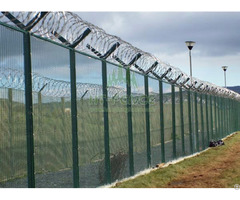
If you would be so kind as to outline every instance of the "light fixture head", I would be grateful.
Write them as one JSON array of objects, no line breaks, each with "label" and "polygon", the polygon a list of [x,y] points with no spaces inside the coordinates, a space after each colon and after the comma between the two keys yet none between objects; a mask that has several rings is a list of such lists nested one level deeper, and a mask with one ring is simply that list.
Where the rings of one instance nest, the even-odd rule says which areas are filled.
[{"label": "light fixture head", "polygon": [[190,51],[192,49],[196,42],[192,41],[187,41],[185,42],[187,46],[189,49]]},{"label": "light fixture head", "polygon": [[222,66],[222,68],[225,72],[227,70],[228,66]]}]

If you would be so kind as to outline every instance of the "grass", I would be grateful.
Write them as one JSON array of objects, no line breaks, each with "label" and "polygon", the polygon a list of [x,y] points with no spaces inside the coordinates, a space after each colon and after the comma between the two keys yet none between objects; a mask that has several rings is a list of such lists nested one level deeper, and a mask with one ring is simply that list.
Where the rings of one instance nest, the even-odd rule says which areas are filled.
[{"label": "grass", "polygon": [[[58,171],[62,169],[69,168],[72,164],[72,144],[71,121],[71,112],[65,112],[66,108],[71,108],[70,100],[61,98],[45,96],[33,92],[33,118],[34,140],[35,166],[36,173],[42,173],[48,171]],[[0,158],[0,181],[11,179],[17,177],[27,175],[26,140],[25,111],[25,106],[23,102],[24,96],[24,91],[12,89],[13,101],[11,101],[7,98],[0,98]],[[84,165],[95,161],[104,159],[104,129],[103,108],[102,101],[86,99],[82,101],[77,99],[78,113],[78,123],[79,165]],[[109,100],[109,128],[110,146],[111,156],[121,152],[128,152],[127,106],[125,102],[113,101]],[[132,117],[134,144],[134,152],[142,152],[146,150],[145,123],[145,106],[137,103],[132,106],[133,119]],[[157,104],[151,106],[150,112],[151,122],[151,133],[152,145],[160,143],[160,135],[159,102],[154,102]],[[166,140],[171,138],[171,129],[167,129],[171,124],[171,112],[166,112],[165,117],[165,134]],[[9,89],[5,88],[0,88],[1,95],[8,97]],[[164,104],[166,111],[171,109],[171,103]],[[137,97],[133,97],[134,102],[137,102]]]},{"label": "grass", "polygon": [[235,184],[240,184],[240,132],[238,132],[225,140],[225,145],[213,148],[211,148],[197,156],[184,160],[176,164],[172,164],[165,168],[160,168],[146,175],[142,175],[134,179],[119,183],[117,183],[115,187],[120,188],[233,188]]}]

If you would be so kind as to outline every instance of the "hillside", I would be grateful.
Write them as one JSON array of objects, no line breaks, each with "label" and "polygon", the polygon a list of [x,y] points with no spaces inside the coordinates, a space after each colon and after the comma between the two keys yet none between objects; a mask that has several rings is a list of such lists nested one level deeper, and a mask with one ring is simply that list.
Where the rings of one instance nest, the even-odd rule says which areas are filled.
[{"label": "hillside", "polygon": [[230,86],[232,87],[227,87],[227,88],[236,92],[240,94],[240,86]]}]

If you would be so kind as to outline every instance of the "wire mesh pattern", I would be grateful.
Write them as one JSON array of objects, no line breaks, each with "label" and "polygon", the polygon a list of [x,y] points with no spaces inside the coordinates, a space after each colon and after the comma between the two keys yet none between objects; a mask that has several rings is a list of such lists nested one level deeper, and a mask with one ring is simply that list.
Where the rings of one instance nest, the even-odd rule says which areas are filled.
[{"label": "wire mesh pattern", "polygon": [[2,12],[0,15],[0,21],[13,25],[37,35],[48,38],[54,41],[62,43],[68,46],[87,53],[95,55],[103,59],[117,63],[119,63],[124,66],[139,71],[144,74],[150,74],[158,78],[194,91],[236,99],[240,100],[240,95],[228,89],[220,87],[208,82],[200,80],[194,77],[192,79],[178,68],[163,62],[158,58],[151,54],[135,47],[118,37],[107,33],[102,29],[88,22],[81,19],[78,15],[71,12]]},{"label": "wire mesh pattern", "polygon": [[[32,73],[32,84],[33,92],[41,92],[41,94],[45,96],[60,97],[71,97],[70,88],[70,82],[48,78],[36,73]],[[13,89],[24,90],[25,85],[24,78],[24,72],[18,69],[14,69],[5,67],[1,67],[0,70],[1,77],[0,80],[0,87],[13,88]],[[77,86],[77,94],[80,99],[84,95],[86,99],[90,97],[94,98],[101,97],[102,95],[102,86],[97,84],[83,83],[77,83],[76,88]],[[109,97],[112,97],[117,94],[121,97],[124,93],[124,89],[118,87],[110,86],[108,87]],[[87,91],[88,93],[85,92]]]},{"label": "wire mesh pattern", "polygon": [[[0,187],[53,187],[57,188],[82,187],[98,187],[133,175],[145,169],[150,168],[162,163],[206,149],[211,139],[220,139],[233,132],[239,130],[240,119],[239,115],[240,103],[234,93],[229,96],[222,97],[216,90],[206,93],[196,92],[196,87],[204,90],[204,86],[197,83],[193,86],[187,81],[183,84],[177,70],[173,68],[166,70],[167,65],[156,61],[150,54],[145,53],[116,37],[107,35],[104,31],[90,24],[84,22],[77,16],[68,12],[49,13],[45,12],[19,12],[15,13],[2,12],[1,20],[12,25],[0,23],[0,89]],[[155,62],[151,69],[147,67],[151,62]],[[108,60],[120,62],[120,66]],[[74,51],[73,47],[86,52]],[[50,38],[50,41],[36,35]],[[60,42],[65,45],[55,43],[51,40]],[[96,55],[102,59],[91,56],[90,54]],[[158,76],[156,71],[163,76]]]}]

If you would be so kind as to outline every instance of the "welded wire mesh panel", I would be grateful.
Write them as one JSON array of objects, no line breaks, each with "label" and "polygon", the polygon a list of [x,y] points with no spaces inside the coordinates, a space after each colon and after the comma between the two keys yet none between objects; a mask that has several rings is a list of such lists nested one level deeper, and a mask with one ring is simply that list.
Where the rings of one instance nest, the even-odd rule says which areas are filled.
[{"label": "welded wire mesh panel", "polygon": [[131,91],[132,117],[133,139],[134,162],[134,167],[135,173],[136,173],[147,168],[147,154],[146,135],[146,127],[145,110],[145,106],[144,85],[144,77],[136,73],[132,72],[131,73]]},{"label": "welded wire mesh panel", "polygon": [[80,183],[80,187],[96,187],[105,184],[105,166],[104,135],[103,105],[102,90],[102,66],[100,61],[84,56],[80,54],[76,54],[76,79],[77,83],[83,83],[84,86],[77,85],[77,97],[78,119],[78,134],[79,156],[79,170],[80,175],[79,179]]},{"label": "welded wire mesh panel", "polygon": [[180,102],[179,87],[175,87],[175,121],[176,137],[176,157],[178,157],[182,156],[182,146],[181,129],[181,124],[180,107]]},{"label": "welded wire mesh panel", "polygon": [[155,79],[149,78],[149,102],[150,122],[150,135],[151,141],[152,165],[154,166],[159,163],[161,162],[161,140],[160,121],[160,107],[159,98],[160,100],[159,91],[159,81]]},{"label": "welded wire mesh panel", "polygon": [[183,89],[182,91],[183,99],[183,114],[184,118],[183,116],[184,126],[184,141],[185,155],[189,155],[190,153],[190,147],[189,130],[189,119],[188,102],[188,91]]},{"label": "welded wire mesh panel", "polygon": [[[215,104],[215,98],[216,97],[212,96],[212,111],[213,115],[212,113],[213,119],[213,139],[216,140],[217,136],[217,128],[216,123],[217,117],[216,112],[217,114],[216,110],[217,111]],[[228,115],[227,108],[226,106],[226,108],[226,120]],[[227,126],[227,119],[226,121],[226,128]]]},{"label": "welded wire mesh panel", "polygon": [[165,160],[168,161],[172,160],[173,158],[173,148],[172,127],[172,100],[171,85],[166,83],[163,83],[163,97],[164,123],[165,144]]},{"label": "welded wire mesh panel", "polygon": [[212,136],[211,123],[211,106],[210,95],[207,95],[207,103],[208,117],[208,122],[209,136],[209,140],[207,136],[206,140],[208,142],[205,144],[209,144],[210,140],[212,140]]},{"label": "welded wire mesh panel", "polygon": [[129,159],[128,132],[127,110],[126,91],[126,70],[120,67],[114,66],[116,65],[107,64],[108,90],[108,103],[109,129],[110,151],[111,157],[110,155],[111,167],[111,181],[119,180],[126,177],[130,176],[129,167]]},{"label": "welded wire mesh panel", "polygon": [[25,96],[24,85],[21,78],[24,76],[23,47],[23,37],[22,33],[9,29],[0,25],[0,74],[0,187],[9,187],[13,188],[20,187],[27,187],[27,165],[26,138],[25,105]]},{"label": "welded wire mesh panel", "polygon": [[197,129],[198,133],[198,137],[197,141],[199,149],[199,151],[203,150],[204,149],[202,141],[202,133],[203,135],[201,127],[202,120],[201,117],[201,108],[200,95],[202,94],[197,94],[197,113],[198,127]]},{"label": "welded wire mesh panel", "polygon": [[206,128],[204,120],[205,120],[204,109],[204,96],[203,94],[199,94],[200,102],[200,109],[199,107],[200,111],[199,109],[200,115],[200,119],[199,123],[200,135],[199,133],[200,141],[201,141],[200,145],[202,148],[203,151],[206,147],[205,140],[204,140],[206,133]]},{"label": "welded wire mesh panel", "polygon": [[191,111],[192,127],[192,138],[193,152],[196,152],[197,150],[197,134],[196,119],[195,110],[196,112],[195,107],[196,102],[195,99],[195,94],[194,92],[190,92],[191,106]]},{"label": "welded wire mesh panel", "polygon": [[208,111],[206,109],[206,104],[207,102],[208,104],[208,100],[206,103],[206,96],[204,94],[203,97],[203,109],[204,123],[204,138],[203,136],[205,147],[208,147],[209,143],[207,134],[207,129],[209,129],[209,124],[207,122],[207,115]]},{"label": "welded wire mesh panel", "polygon": [[[33,88],[33,116],[35,161],[36,187],[72,187],[72,157],[71,130],[70,89],[69,51],[68,50],[48,42],[31,37],[32,61],[32,66],[33,78],[32,82]],[[65,87],[61,87],[59,80],[64,80],[68,85]]]}]

